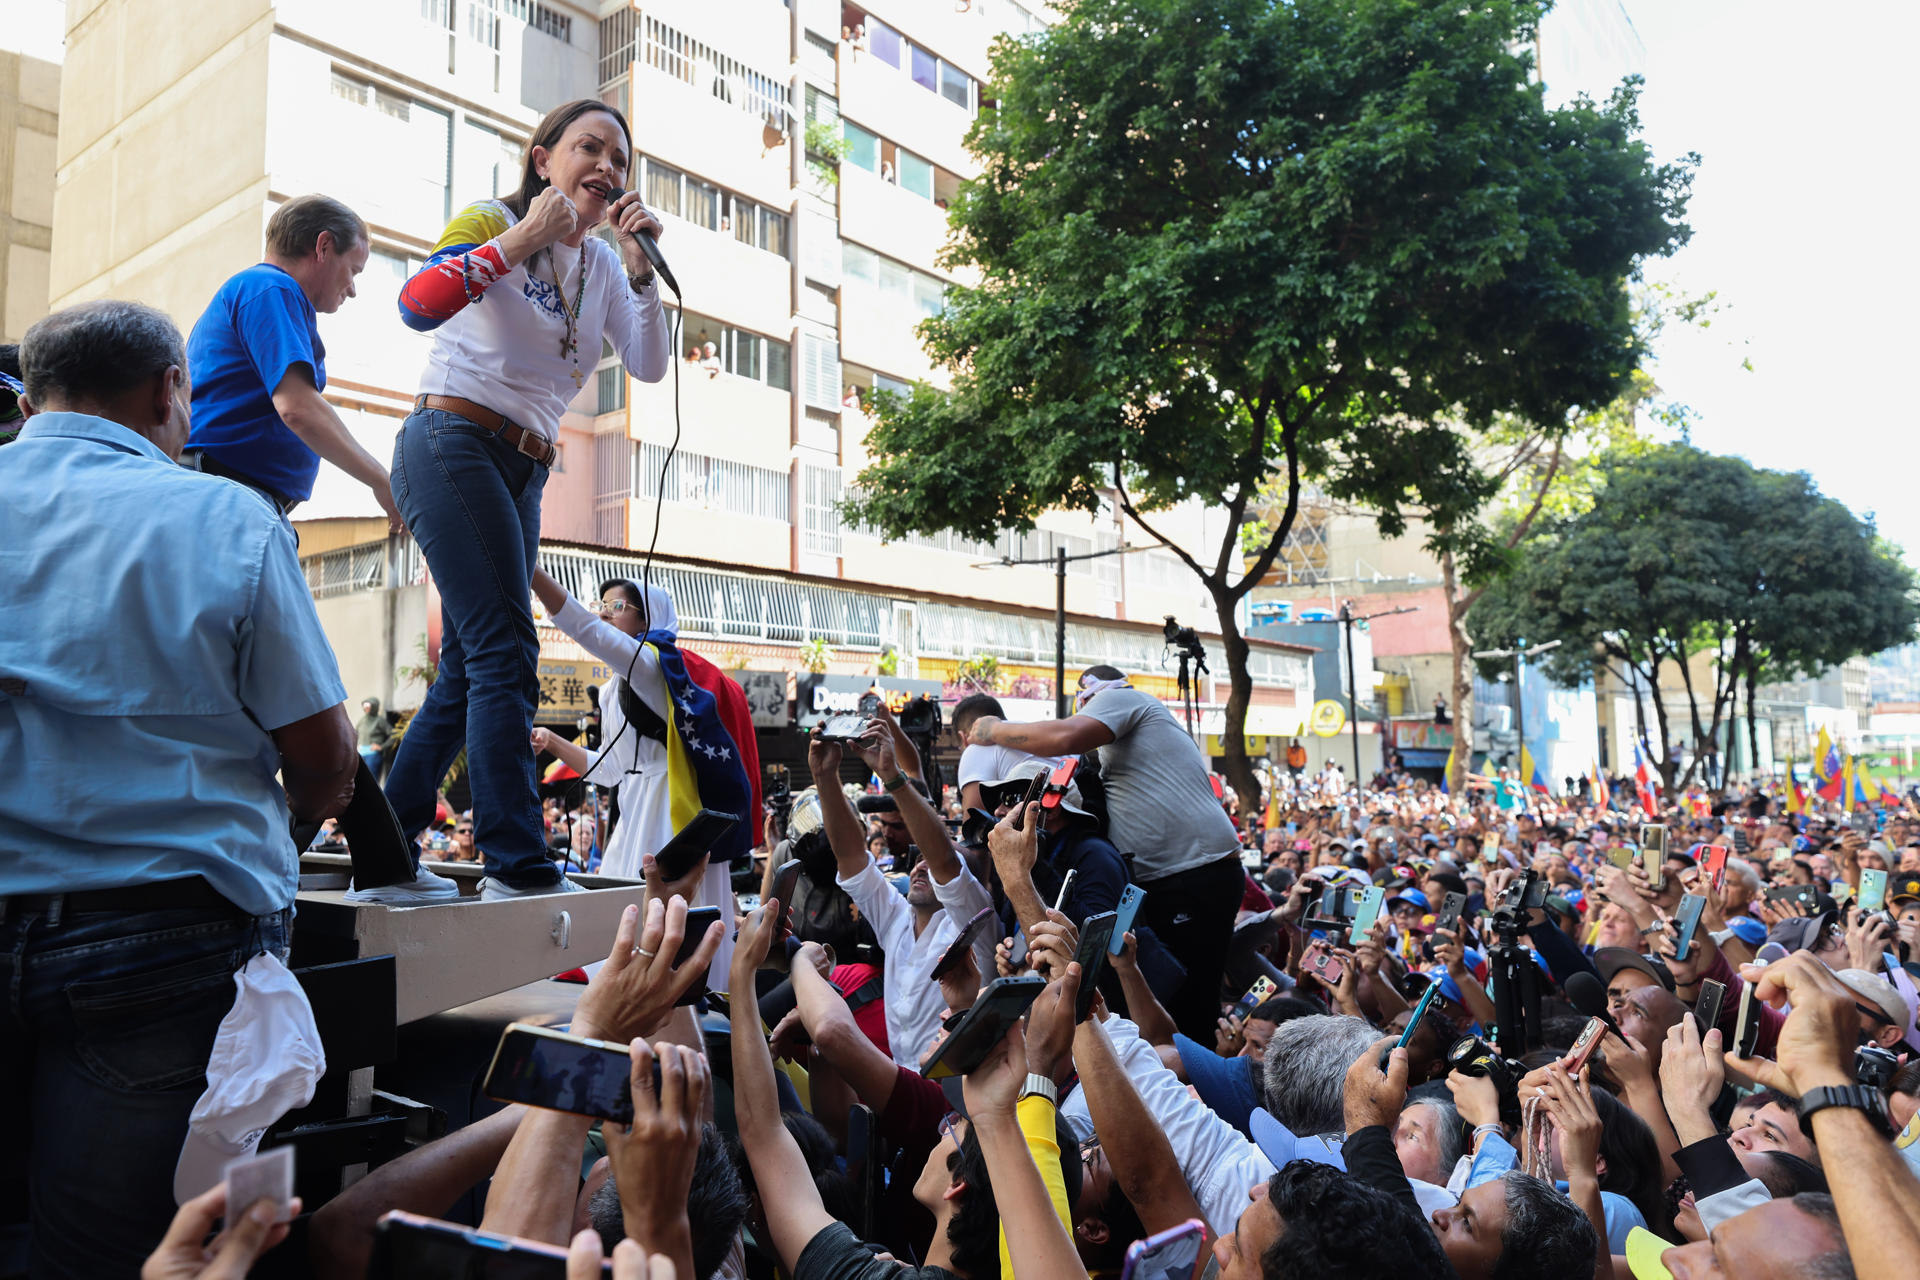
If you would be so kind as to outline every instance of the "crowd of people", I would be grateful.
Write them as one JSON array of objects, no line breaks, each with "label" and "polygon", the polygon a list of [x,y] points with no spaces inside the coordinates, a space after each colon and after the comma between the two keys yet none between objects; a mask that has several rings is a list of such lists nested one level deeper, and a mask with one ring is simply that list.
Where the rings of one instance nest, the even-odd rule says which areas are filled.
[{"label": "crowd of people", "polygon": [[[956,797],[885,707],[808,743],[813,786],[769,805],[758,849],[744,830],[674,877],[655,861],[688,797],[755,812],[760,773],[738,688],[679,645],[670,598],[616,579],[588,607],[536,568],[539,506],[558,416],[604,339],[636,375],[658,379],[672,361],[659,297],[635,237],[660,227],[623,186],[631,143],[619,113],[586,100],[541,122],[519,191],[465,209],[399,299],[408,324],[437,338],[389,473],[350,441],[328,406],[315,318],[349,298],[370,246],[361,220],[324,197],[291,201],[268,227],[269,258],[223,285],[191,339],[142,304],[101,300],[56,313],[26,335],[0,466],[0,748],[15,770],[0,798],[0,1273],[239,1277],[270,1252],[325,1278],[365,1276],[398,1212],[440,1219],[478,1187],[484,1248],[563,1252],[569,1277],[1053,1280],[1104,1273],[1241,1278],[1896,1277],[1920,1259],[1920,806],[1895,795],[1859,811],[1740,788],[1665,815],[1590,794],[1551,800],[1498,771],[1459,794],[1393,774],[1358,787],[1332,767],[1309,779],[1290,748],[1269,805],[1235,817],[1199,748],[1162,702],[1105,665],[1081,673],[1072,716],[1022,724],[986,694],[955,705]],[[347,894],[367,906],[450,902],[458,887],[420,859],[482,862],[484,902],[580,891],[565,870],[589,865],[646,882],[578,998],[567,1034],[626,1048],[631,1120],[512,1104],[377,1167],[324,1204],[229,1202],[229,1185],[180,1191],[203,1102],[289,1052],[313,1017],[286,967],[299,861],[289,831],[333,819],[383,776],[412,877]],[[438,678],[400,736],[370,698],[355,725],[286,520],[325,458],[365,481],[421,543],[444,604]],[[532,598],[618,675],[599,695],[607,741],[596,755],[534,727]],[[533,771],[536,746],[609,791],[607,809],[542,807]],[[298,1016],[235,1059],[229,1029],[268,1007]],[[475,807],[456,815],[439,788],[464,748]],[[736,898],[732,865],[758,854],[760,894]],[[723,915],[689,939],[694,905]]]}]

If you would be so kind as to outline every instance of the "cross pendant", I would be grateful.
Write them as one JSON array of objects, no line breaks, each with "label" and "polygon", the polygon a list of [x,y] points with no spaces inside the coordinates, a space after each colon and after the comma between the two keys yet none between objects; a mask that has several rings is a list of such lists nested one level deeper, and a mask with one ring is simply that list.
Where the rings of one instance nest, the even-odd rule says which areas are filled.
[{"label": "cross pendant", "polygon": [[583,376],[581,371],[577,365],[572,370],[571,377],[577,390],[583,385]]}]

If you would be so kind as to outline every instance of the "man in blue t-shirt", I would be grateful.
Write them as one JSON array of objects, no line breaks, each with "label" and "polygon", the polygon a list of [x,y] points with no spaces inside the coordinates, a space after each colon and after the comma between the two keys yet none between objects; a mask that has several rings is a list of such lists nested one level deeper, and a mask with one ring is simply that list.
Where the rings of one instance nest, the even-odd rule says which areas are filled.
[{"label": "man in blue t-shirt", "polygon": [[263,493],[284,515],[310,496],[323,458],[368,486],[396,533],[403,528],[384,465],[357,443],[322,394],[326,384],[325,351],[316,327],[317,313],[332,313],[355,293],[354,280],[368,261],[370,246],[366,224],[346,205],[323,195],[306,195],[285,203],[268,222],[266,259],[226,280],[195,324],[188,343],[192,393],[192,427],[183,464],[241,482]]}]

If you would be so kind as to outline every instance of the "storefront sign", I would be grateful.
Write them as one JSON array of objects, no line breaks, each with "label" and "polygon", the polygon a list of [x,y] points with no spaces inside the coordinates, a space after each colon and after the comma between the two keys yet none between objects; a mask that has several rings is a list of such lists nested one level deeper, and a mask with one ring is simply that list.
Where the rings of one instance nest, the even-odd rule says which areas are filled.
[{"label": "storefront sign", "polygon": [[911,699],[924,695],[939,700],[943,688],[939,681],[884,677],[807,674],[798,677],[795,723],[806,730],[831,715],[857,713],[860,699],[870,691],[878,691],[885,697],[887,705],[897,714]]},{"label": "storefront sign", "polygon": [[537,664],[540,698],[537,718],[547,723],[588,713],[593,708],[586,689],[604,684],[614,673],[608,665],[591,661],[550,659],[542,657]]},{"label": "storefront sign", "polygon": [[1316,702],[1312,708],[1311,725],[1314,734],[1324,738],[1336,736],[1345,726],[1347,718],[1343,706],[1338,701],[1331,699],[1323,699]]},{"label": "storefront sign", "polygon": [[787,676],[786,672],[741,670],[729,673],[742,685],[754,727],[785,727],[789,722],[789,710],[787,694]]}]

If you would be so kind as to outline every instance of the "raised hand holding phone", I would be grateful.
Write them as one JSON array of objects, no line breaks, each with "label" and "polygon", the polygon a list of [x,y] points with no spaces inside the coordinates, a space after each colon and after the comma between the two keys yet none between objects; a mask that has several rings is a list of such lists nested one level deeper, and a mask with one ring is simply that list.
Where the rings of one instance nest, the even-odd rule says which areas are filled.
[{"label": "raised hand holding phone", "polygon": [[594,975],[581,997],[571,1025],[575,1035],[623,1042],[655,1033],[684,994],[703,979],[722,938],[725,927],[716,920],[703,932],[686,961],[675,963],[687,936],[688,905],[680,897],[666,903],[648,901],[643,924],[639,907],[625,908],[606,964]]}]

